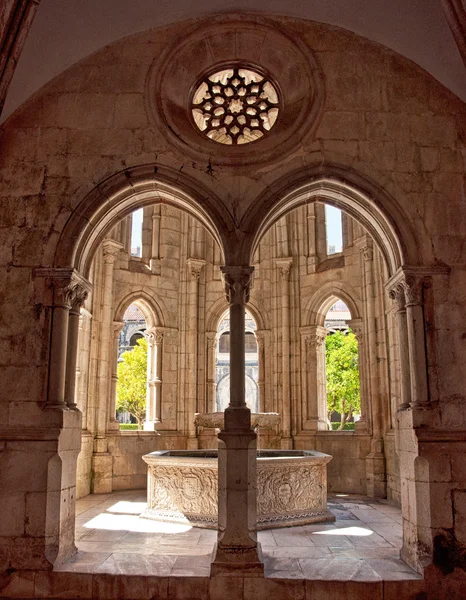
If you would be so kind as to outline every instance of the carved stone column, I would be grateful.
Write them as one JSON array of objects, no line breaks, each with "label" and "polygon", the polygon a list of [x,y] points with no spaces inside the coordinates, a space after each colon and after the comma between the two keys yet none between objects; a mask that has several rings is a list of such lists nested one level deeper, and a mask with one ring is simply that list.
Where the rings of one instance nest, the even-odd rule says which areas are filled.
[{"label": "carved stone column", "polygon": [[281,448],[290,450],[293,446],[293,441],[291,435],[291,412],[292,408],[291,403],[290,366],[290,312],[289,281],[292,264],[292,259],[287,258],[276,260],[281,283],[280,289],[282,326],[281,327],[281,375],[282,381],[281,394],[282,398],[281,407],[281,419],[282,431]]},{"label": "carved stone column", "polygon": [[194,421],[194,416],[197,411],[197,391],[198,369],[198,319],[199,289],[199,282],[201,271],[205,264],[205,260],[190,258],[187,261],[187,265],[189,281],[188,286],[187,328],[186,333],[187,345],[186,386],[187,392],[186,396],[187,406],[187,410],[186,414],[187,418],[186,428],[188,433],[187,444],[187,449],[198,449],[198,443]]},{"label": "carved stone column", "polygon": [[160,234],[161,212],[161,205],[157,205],[153,207],[152,222],[152,250],[150,262],[150,267],[152,272],[157,275],[160,275],[161,271],[160,250]]},{"label": "carved stone column", "polygon": [[364,377],[368,384],[371,407],[371,422],[372,430],[371,451],[366,457],[366,471],[367,495],[373,497],[386,497],[386,473],[383,435],[381,398],[379,380],[379,373],[377,349],[377,340],[375,306],[375,295],[376,291],[374,277],[373,243],[369,238],[364,245],[360,247],[363,263],[364,289],[365,304],[364,327],[367,344],[368,370],[364,373]]},{"label": "carved stone column", "polygon": [[144,430],[149,431],[154,431],[157,424],[161,422],[162,418],[161,406],[162,394],[162,371],[163,349],[163,332],[154,327],[146,331],[146,338],[148,342],[147,371],[146,415],[146,419],[144,423]]},{"label": "carved stone column", "polygon": [[256,330],[254,334],[255,336],[258,349],[258,391],[259,395],[258,402],[258,412],[267,412],[266,406],[265,387],[265,339],[266,331]]},{"label": "carved stone column", "polygon": [[117,321],[113,321],[112,349],[111,370],[111,384],[108,414],[108,423],[107,427],[109,431],[119,431],[119,424],[116,418],[116,399],[118,375],[117,374],[118,361],[119,339],[120,334],[125,324],[124,322]]},{"label": "carved stone column", "polygon": [[105,239],[102,243],[103,255],[102,300],[101,319],[99,335],[99,354],[97,384],[96,438],[94,440],[94,454],[92,460],[92,466],[94,474],[93,493],[108,493],[112,491],[112,458],[107,450],[107,431],[109,418],[112,368],[111,368],[113,321],[113,282],[115,262],[123,246],[119,243],[111,239]]},{"label": "carved stone column", "polygon": [[367,355],[367,350],[364,341],[363,328],[361,319],[353,319],[347,322],[358,342],[358,364],[360,388],[360,402],[361,410],[359,419],[355,424],[355,431],[361,433],[367,433],[369,428],[369,408],[368,404],[370,399],[368,393],[368,373],[367,366],[368,362]]},{"label": "carved stone column", "polygon": [[327,330],[321,326],[310,326],[301,329],[302,342],[302,346],[304,354],[304,364],[303,373],[304,377],[303,388],[306,392],[304,410],[304,422],[305,428],[312,431],[328,429],[327,420],[326,386],[325,365],[325,341],[327,334]]},{"label": "carved stone column", "polygon": [[70,307],[68,325],[68,335],[67,344],[66,367],[65,399],[69,408],[73,410],[77,410],[77,405],[75,396],[76,382],[76,372],[78,349],[78,344],[80,325],[80,311],[91,289],[91,285],[83,279],[80,282],[73,285],[70,297]]},{"label": "carved stone column", "polygon": [[[70,309],[74,306],[76,312],[79,304],[83,302],[91,288],[90,284],[73,269],[60,268],[54,269],[35,269],[35,277],[44,278],[47,286],[52,293],[43,302],[51,308],[51,323],[49,359],[49,375],[46,398],[44,408],[54,410],[68,410],[67,397],[65,393],[65,383],[67,375],[68,360],[72,361],[71,344],[69,354],[68,352],[69,318]],[[72,342],[75,354],[77,350],[77,336],[79,332],[79,312],[77,318],[73,323],[72,330]],[[75,378],[76,359],[74,355],[73,389]]]},{"label": "carved stone column", "polygon": [[206,332],[206,339],[207,348],[206,359],[206,412],[215,412],[216,410],[216,350],[218,341],[216,332]]},{"label": "carved stone column", "polygon": [[400,366],[400,402],[397,410],[405,410],[409,408],[411,396],[411,378],[409,352],[409,347],[406,304],[405,292],[402,284],[398,283],[389,291],[389,295],[394,301],[396,305],[396,314],[398,333],[398,342]]},{"label": "carved stone column", "polygon": [[423,288],[430,285],[430,279],[424,275],[406,274],[400,283],[405,291],[407,327],[409,354],[411,393],[411,406],[424,407],[429,405],[425,338],[423,304]]},{"label": "carved stone column", "polygon": [[257,541],[256,462],[256,435],[251,429],[251,414],[245,403],[245,306],[249,298],[249,293],[253,271],[252,267],[228,266],[222,268],[226,291],[230,307],[230,405],[225,409],[224,428],[219,434],[219,454],[218,471],[219,475],[218,518],[218,539],[212,566],[212,575],[233,573],[263,575],[263,564],[260,557],[260,546]]}]

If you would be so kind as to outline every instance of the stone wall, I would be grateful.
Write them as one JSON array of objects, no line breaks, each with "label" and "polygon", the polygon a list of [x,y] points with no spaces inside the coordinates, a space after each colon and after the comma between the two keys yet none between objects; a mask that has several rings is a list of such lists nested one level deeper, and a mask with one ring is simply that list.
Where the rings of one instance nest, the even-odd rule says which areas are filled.
[{"label": "stone wall", "polygon": [[[304,86],[308,110],[291,111],[278,130],[257,152],[244,152],[229,162],[227,152],[207,152],[178,104],[178,137],[163,116],[154,117],[162,100],[192,82],[178,74],[180,68],[194,77],[233,56],[224,28],[243,32],[244,19],[232,14],[150,30],[113,43],[67,69],[27,101],[1,126],[0,181],[0,278],[2,282],[0,337],[3,431],[1,506],[8,517],[24,506],[23,516],[4,520],[0,542],[4,568],[49,568],[57,559],[72,552],[72,519],[79,423],[54,409],[57,398],[64,405],[63,378],[50,364],[63,366],[66,352],[57,322],[67,318],[56,280],[65,274],[37,271],[41,268],[77,268],[88,278],[91,254],[116,223],[110,211],[124,198],[121,217],[137,206],[157,200],[192,207],[222,242],[223,262],[233,265],[249,265],[254,241],[264,219],[302,184],[309,190],[308,200],[327,195],[361,221],[379,245],[386,271],[383,282],[402,283],[409,316],[409,349],[412,401],[398,421],[387,414],[398,392],[383,388],[394,363],[384,364],[395,341],[381,339],[380,318],[391,310],[378,282],[367,324],[367,358],[371,368],[371,389],[378,389],[376,411],[369,420],[373,428],[367,480],[369,493],[376,493],[384,475],[383,433],[394,426],[400,455],[400,485],[404,520],[405,558],[420,571],[438,560],[437,546],[443,561],[464,555],[464,475],[458,471],[445,496],[442,484],[425,477],[431,447],[443,457],[442,445],[448,441],[451,464],[462,455],[457,441],[466,429],[462,372],[466,359],[464,236],[466,218],[464,197],[465,105],[414,64],[369,40],[330,26],[282,17],[248,16],[256,35],[247,56],[263,62],[277,81],[287,77],[286,95]],[[94,471],[103,473],[109,462],[105,411],[93,400],[85,407],[95,435]],[[191,409],[177,414],[178,423],[188,430],[188,444],[197,443],[189,423],[195,397],[206,397],[191,378],[186,376],[181,386]],[[279,315],[277,287],[298,286],[293,274],[285,285],[286,265],[283,260],[271,280],[274,288],[262,292]],[[208,53],[202,41],[183,64],[173,62],[178,47],[212,36]],[[289,385],[294,398],[299,397],[296,351],[290,354]],[[23,476],[24,457],[34,456],[34,478]],[[199,303],[209,311],[219,295],[211,289]],[[36,492],[43,508],[53,498],[47,513],[27,501]],[[89,373],[102,369],[102,360],[91,354]],[[108,304],[100,304],[105,315],[93,311],[92,320],[108,320]],[[367,276],[378,257],[365,250]],[[300,224],[294,224],[290,253],[300,238]],[[290,325],[297,326],[298,307],[290,305]],[[266,398],[276,404],[280,388],[267,390]],[[95,285],[110,269],[90,274]],[[419,513],[420,499],[427,501],[430,512]],[[289,411],[289,428],[292,433],[297,417]],[[185,295],[190,283],[186,277],[179,294]],[[191,261],[190,272],[195,279],[198,263]],[[180,326],[181,335],[192,326],[190,321]],[[418,444],[418,431],[430,438]],[[282,62],[293,51],[297,61]],[[93,228],[97,241],[85,236]],[[287,420],[283,438],[289,443]],[[210,282],[217,275],[203,271]],[[259,55],[265,38],[267,51]],[[425,403],[417,403],[422,389]],[[441,504],[437,519],[430,518]]]}]

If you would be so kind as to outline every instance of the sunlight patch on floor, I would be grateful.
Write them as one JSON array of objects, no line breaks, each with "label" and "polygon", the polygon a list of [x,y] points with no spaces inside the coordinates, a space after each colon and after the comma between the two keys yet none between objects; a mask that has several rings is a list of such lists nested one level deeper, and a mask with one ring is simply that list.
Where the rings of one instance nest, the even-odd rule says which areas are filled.
[{"label": "sunlight patch on floor", "polygon": [[178,524],[156,521],[140,518],[137,515],[101,513],[84,524],[83,526],[87,529],[115,530],[148,533],[154,533],[175,534],[187,532],[192,529],[191,525]]},{"label": "sunlight patch on floor", "polygon": [[313,531],[312,535],[334,535],[357,536],[369,536],[374,533],[372,530],[361,527],[353,526],[351,527],[347,527],[336,529],[314,532]]}]

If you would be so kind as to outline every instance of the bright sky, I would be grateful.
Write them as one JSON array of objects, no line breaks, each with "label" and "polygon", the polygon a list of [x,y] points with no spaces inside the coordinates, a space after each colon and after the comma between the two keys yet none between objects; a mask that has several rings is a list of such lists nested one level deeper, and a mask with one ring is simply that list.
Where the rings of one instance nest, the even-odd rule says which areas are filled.
[{"label": "bright sky", "polygon": [[140,249],[142,246],[142,230],[143,212],[143,208],[137,210],[132,213],[132,224],[131,247],[132,251],[139,247]]},{"label": "bright sky", "polygon": [[335,253],[342,252],[342,225],[341,210],[325,204],[326,218],[327,240],[327,249],[330,245],[335,247]]}]

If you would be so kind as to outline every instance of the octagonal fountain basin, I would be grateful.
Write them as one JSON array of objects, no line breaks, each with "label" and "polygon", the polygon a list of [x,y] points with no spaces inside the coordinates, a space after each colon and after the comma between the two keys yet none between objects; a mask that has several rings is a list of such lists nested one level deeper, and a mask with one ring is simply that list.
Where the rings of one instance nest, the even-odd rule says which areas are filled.
[{"label": "octagonal fountain basin", "polygon": [[[257,462],[257,529],[283,527],[336,520],[334,516],[327,508],[327,463],[333,458],[329,455],[310,450],[259,450]],[[218,450],[171,450],[154,452],[142,457],[148,465],[148,508],[141,516],[150,519],[190,524],[195,526],[213,529],[217,529],[218,499]]]}]

